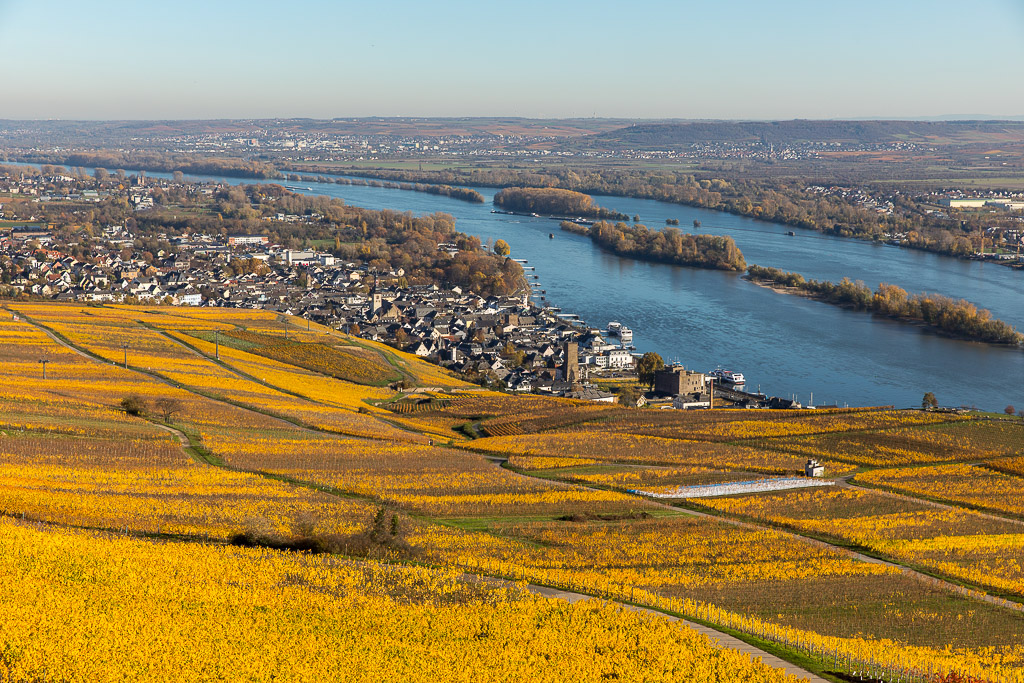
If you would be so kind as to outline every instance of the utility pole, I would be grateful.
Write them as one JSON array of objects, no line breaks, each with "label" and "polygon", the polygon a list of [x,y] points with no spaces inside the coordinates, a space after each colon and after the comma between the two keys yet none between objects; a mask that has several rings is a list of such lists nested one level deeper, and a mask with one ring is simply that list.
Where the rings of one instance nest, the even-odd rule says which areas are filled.
[{"label": "utility pole", "polygon": [[123,342],[121,346],[122,346],[124,354],[124,358],[123,363],[125,369],[129,368],[128,367],[127,358],[127,351],[130,345],[129,342]]},{"label": "utility pole", "polygon": [[219,330],[215,330],[215,351],[216,359],[220,361],[219,352]]},{"label": "utility pole", "polygon": [[43,380],[47,379],[46,368],[47,364],[50,362],[49,360],[44,358],[45,359],[41,359],[38,361],[42,364],[43,372]]}]

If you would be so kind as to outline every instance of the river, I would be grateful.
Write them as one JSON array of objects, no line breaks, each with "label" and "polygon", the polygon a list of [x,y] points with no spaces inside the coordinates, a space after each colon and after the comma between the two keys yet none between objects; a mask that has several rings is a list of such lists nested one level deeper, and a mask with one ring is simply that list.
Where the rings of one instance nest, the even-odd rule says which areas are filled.
[{"label": "river", "polygon": [[[365,208],[452,213],[460,231],[510,243],[513,258],[525,259],[535,268],[547,302],[602,328],[613,319],[633,329],[636,348],[701,371],[721,367],[743,372],[749,389],[784,397],[817,404],[919,406],[924,392],[933,391],[942,405],[1002,410],[1008,403],[1024,409],[1024,351],[938,337],[913,326],[758,287],[733,273],[642,262],[605,253],[583,236],[560,231],[556,220],[491,213],[494,188],[476,188],[488,201],[481,205],[425,193],[376,187],[287,181],[307,194],[328,195]],[[1024,274],[996,264],[959,260],[919,251],[823,235],[814,232],[722,213],[655,201],[595,195],[596,204],[639,218],[648,226],[661,228],[669,217],[679,219],[681,230],[732,235],[748,262],[799,272],[809,278],[837,281],[846,276],[874,287],[883,280],[914,293],[926,291],[969,300],[1024,330]],[[259,181],[186,174],[186,179],[249,183]]]}]

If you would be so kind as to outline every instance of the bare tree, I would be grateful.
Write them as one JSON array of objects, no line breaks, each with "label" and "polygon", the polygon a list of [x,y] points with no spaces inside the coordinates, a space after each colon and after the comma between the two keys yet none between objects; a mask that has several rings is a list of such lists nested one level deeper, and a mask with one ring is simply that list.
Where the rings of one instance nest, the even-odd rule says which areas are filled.
[{"label": "bare tree", "polygon": [[170,422],[174,414],[180,411],[182,407],[180,399],[171,397],[161,397],[155,401],[155,406],[162,416],[164,422]]}]

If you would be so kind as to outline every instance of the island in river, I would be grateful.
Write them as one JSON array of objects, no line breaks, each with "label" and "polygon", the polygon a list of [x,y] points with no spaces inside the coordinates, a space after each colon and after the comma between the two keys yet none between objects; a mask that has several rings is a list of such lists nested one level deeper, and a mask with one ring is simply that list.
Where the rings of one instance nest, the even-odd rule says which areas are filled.
[{"label": "island in river", "polygon": [[495,194],[493,201],[495,205],[509,210],[531,214],[606,219],[628,219],[627,215],[597,206],[589,195],[574,191],[554,188],[507,187]]},{"label": "island in river", "polygon": [[838,283],[807,280],[799,273],[787,272],[778,269],[751,265],[748,269],[747,278],[758,284],[764,284],[774,289],[857,310],[876,313],[901,321],[924,325],[927,330],[959,339],[1014,346],[1024,346],[1024,335],[1005,322],[992,318],[990,312],[964,300],[955,300],[949,297],[926,293],[911,295],[898,286],[882,282],[874,292],[861,282],[854,282],[847,278]]},{"label": "island in river", "polygon": [[561,229],[590,237],[592,241],[603,249],[618,255],[636,259],[668,264],[742,272],[746,267],[744,256],[731,237],[702,234],[688,234],[674,227],[666,227],[659,230],[653,230],[642,224],[631,225],[623,222],[613,223],[602,221],[590,226],[564,220],[560,225]]}]

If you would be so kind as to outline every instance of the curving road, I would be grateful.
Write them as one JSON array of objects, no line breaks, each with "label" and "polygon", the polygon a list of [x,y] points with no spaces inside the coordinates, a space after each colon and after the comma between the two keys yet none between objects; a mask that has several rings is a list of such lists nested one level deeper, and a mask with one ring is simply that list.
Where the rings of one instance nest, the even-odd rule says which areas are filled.
[{"label": "curving road", "polygon": [[[729,648],[745,653],[771,667],[782,670],[788,675],[793,675],[813,683],[828,683],[826,680],[776,656],[766,652],[735,637],[715,630],[711,628],[651,609],[614,601],[625,609],[641,613],[659,616],[684,625],[706,636],[720,647]],[[587,595],[565,590],[528,584],[526,588],[532,593],[545,597],[565,600],[571,603],[594,598]]]},{"label": "curving road", "polygon": [[[912,578],[967,597],[1024,613],[1024,604],[998,597],[945,580],[934,577],[898,563],[870,556],[815,538],[769,524],[761,524],[735,519],[727,516],[675,506],[642,496],[636,496],[658,507],[730,524],[739,527],[754,530],[768,530],[780,533],[812,545],[844,553],[858,560],[893,568]],[[538,477],[508,469],[508,471],[524,477],[542,480],[551,483],[557,483],[553,480]],[[557,482],[567,486],[593,491],[605,490],[578,484],[570,484],[563,482]],[[508,460],[492,456],[489,460],[500,466]],[[938,503],[932,503],[938,507],[963,510]],[[992,516],[996,520],[1009,521],[1005,518]],[[898,498],[907,498],[898,494],[889,494]],[[915,498],[908,498],[913,501],[926,502]],[[874,489],[862,489],[874,492]]]}]

